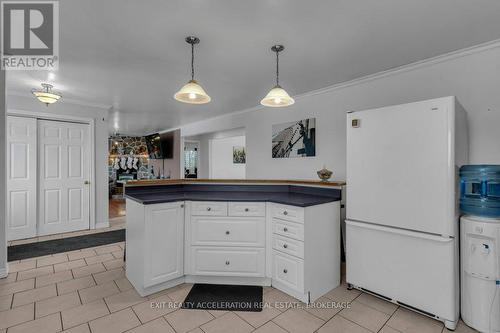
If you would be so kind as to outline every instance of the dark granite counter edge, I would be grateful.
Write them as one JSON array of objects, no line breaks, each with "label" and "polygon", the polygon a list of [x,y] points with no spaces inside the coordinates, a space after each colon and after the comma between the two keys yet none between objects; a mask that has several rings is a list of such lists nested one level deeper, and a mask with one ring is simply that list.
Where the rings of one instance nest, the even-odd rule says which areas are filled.
[{"label": "dark granite counter edge", "polygon": [[289,185],[215,185],[186,184],[182,185],[135,187],[127,189],[124,197],[145,205],[181,201],[217,201],[240,202],[270,202],[300,207],[306,207],[331,202],[340,201],[342,192],[338,189],[308,187]]},{"label": "dark granite counter edge", "polygon": [[227,198],[228,199],[215,198],[199,199],[201,198],[192,199],[188,197],[180,198],[181,197],[175,198],[156,199],[148,200],[142,200],[135,197],[129,195],[125,195],[125,198],[130,199],[141,204],[146,205],[163,203],[183,201],[210,201],[215,202],[219,201],[232,202],[268,202],[287,205],[301,207],[307,207],[332,202],[340,201],[340,198],[326,197],[318,199],[313,202],[303,203],[292,202],[285,199],[282,200],[276,199],[265,198],[261,199],[238,199],[238,200]]}]

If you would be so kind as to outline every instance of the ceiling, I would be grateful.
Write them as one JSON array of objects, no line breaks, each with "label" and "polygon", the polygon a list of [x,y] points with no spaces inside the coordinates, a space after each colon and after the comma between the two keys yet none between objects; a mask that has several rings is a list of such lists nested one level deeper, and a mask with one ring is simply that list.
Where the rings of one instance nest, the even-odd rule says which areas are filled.
[{"label": "ceiling", "polygon": [[[7,93],[15,95],[25,95],[42,82],[51,81],[64,96],[61,103],[75,101],[110,108],[110,131],[117,124],[119,133],[144,134],[256,106],[274,83],[274,56],[270,50],[271,44],[282,43],[286,47],[280,59],[280,83],[292,96],[495,39],[500,39],[500,0],[323,0],[301,1],[275,0],[225,0],[217,1],[195,0],[105,0],[65,0],[60,2],[60,70],[51,74],[41,71],[10,72],[7,77]],[[189,78],[190,47],[183,41],[186,35],[197,35],[202,41],[196,48],[196,77],[212,98],[212,102],[205,105],[190,105],[177,102],[171,97]]]}]

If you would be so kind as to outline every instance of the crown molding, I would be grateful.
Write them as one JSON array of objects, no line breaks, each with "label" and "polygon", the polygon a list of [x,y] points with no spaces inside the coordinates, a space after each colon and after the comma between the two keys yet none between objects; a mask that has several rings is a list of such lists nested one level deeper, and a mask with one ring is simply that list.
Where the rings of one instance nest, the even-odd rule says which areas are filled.
[{"label": "crown molding", "polygon": [[[343,82],[293,96],[294,100],[299,100],[303,98],[329,92],[343,89],[349,87],[366,83],[383,78],[402,73],[407,72],[463,57],[482,52],[500,47],[500,39],[495,40],[465,48],[446,53],[419,61],[396,67]],[[265,106],[258,105],[253,107],[233,112],[220,115],[203,120],[190,123],[180,126],[181,128],[186,127],[207,121],[208,120],[217,120],[229,116],[233,116],[249,112],[267,109]]]},{"label": "crown molding", "polygon": [[331,91],[340,90],[352,86],[366,83],[375,80],[394,75],[430,66],[444,62],[449,61],[470,55],[482,52],[500,47],[500,39],[499,39],[453,51],[436,56],[389,69],[343,82],[326,87],[314,90],[294,96],[294,98],[299,99],[307,96],[311,96]]}]

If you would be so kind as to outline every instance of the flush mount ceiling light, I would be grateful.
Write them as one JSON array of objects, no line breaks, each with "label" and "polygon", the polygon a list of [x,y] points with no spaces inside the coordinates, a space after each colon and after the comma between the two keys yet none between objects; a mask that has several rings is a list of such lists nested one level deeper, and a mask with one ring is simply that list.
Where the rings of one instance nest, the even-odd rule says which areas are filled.
[{"label": "flush mount ceiling light", "polygon": [[41,102],[46,104],[47,106],[54,103],[58,101],[62,96],[59,92],[52,91],[53,86],[51,84],[43,83],[41,84],[42,88],[43,89],[33,89],[32,92],[35,97]]},{"label": "flush mount ceiling light", "polygon": [[295,103],[294,99],[279,85],[279,52],[284,51],[284,45],[275,45],[271,47],[272,51],[276,53],[276,84],[269,92],[261,101],[262,105],[270,107],[283,107],[291,105]]},{"label": "flush mount ceiling light", "polygon": [[193,104],[203,104],[207,103],[211,101],[210,97],[198,83],[194,78],[194,45],[200,42],[199,38],[193,36],[189,36],[184,40],[191,45],[191,80],[178,91],[174,96],[176,100],[181,102]]}]

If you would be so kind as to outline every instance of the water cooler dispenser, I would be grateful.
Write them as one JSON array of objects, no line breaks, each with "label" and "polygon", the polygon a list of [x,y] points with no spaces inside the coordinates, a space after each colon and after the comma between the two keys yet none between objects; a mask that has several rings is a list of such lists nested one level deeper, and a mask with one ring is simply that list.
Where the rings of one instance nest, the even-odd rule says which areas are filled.
[{"label": "water cooler dispenser", "polygon": [[494,333],[500,333],[500,192],[500,165],[470,165],[460,168],[460,185],[461,189],[460,208],[463,215],[460,220],[461,231],[460,235],[461,275],[461,315],[464,322],[469,326],[481,332]]}]

